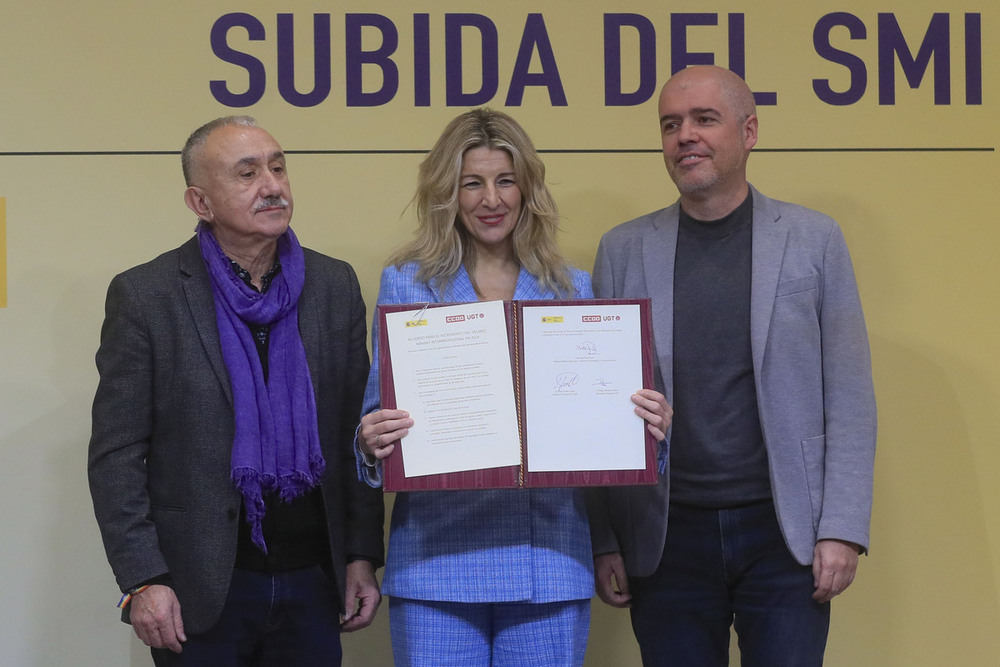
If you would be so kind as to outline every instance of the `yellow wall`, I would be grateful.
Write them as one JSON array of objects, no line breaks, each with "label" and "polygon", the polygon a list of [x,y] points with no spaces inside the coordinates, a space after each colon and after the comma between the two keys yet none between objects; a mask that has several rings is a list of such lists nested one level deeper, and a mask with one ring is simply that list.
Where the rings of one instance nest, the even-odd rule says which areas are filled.
[{"label": "yellow wall", "polygon": [[[718,13],[719,25],[688,28],[689,51],[715,52],[719,64],[728,64],[729,14],[742,14],[746,33],[746,75],[754,91],[778,93],[777,104],[760,107],[760,149],[751,159],[750,178],[764,193],[822,210],[840,220],[853,255],[871,335],[880,420],[871,556],[863,560],[855,586],[835,602],[828,665],[992,665],[1000,662],[1000,446],[1000,357],[997,346],[1000,230],[998,211],[998,7],[994,1],[968,0],[956,7],[920,0],[872,3],[850,0],[790,4],[777,0],[698,2],[511,1],[501,5],[447,1],[285,2],[279,11],[294,13],[299,90],[311,89],[312,13],[331,14],[332,92],[321,104],[305,109],[288,104],[277,91],[275,4],[268,2],[3,2],[0,48],[0,201],[6,201],[6,305],[0,304],[0,433],[0,664],[148,665],[147,652],[115,618],[116,591],[93,518],[84,473],[90,404],[97,379],[93,364],[107,283],[115,273],[182,243],[196,222],[184,206],[177,152],[190,130],[210,118],[233,112],[251,112],[290,151],[352,149],[363,153],[291,154],[289,166],[296,202],[295,229],[306,244],[354,264],[368,302],[374,303],[381,262],[412,231],[411,198],[420,154],[370,152],[427,149],[458,108],[445,105],[445,13],[480,13],[498,27],[499,91],[489,104],[502,109],[528,13],[542,14],[568,104],[554,107],[543,89],[528,87],[521,106],[505,109],[521,120],[541,150],[610,149],[616,153],[545,153],[549,183],[564,215],[561,243],[575,265],[590,269],[598,238],[612,225],[665,205],[676,197],[659,157],[654,103],[610,108],[604,102],[603,15],[610,11],[644,15],[656,29],[656,81],[669,75],[672,13]],[[385,15],[399,29],[399,92],[382,107],[349,107],[345,100],[345,14],[367,12]],[[951,103],[934,104],[933,59],[919,87],[912,91],[897,63],[894,104],[879,104],[879,11],[890,15],[915,54],[936,12],[949,12]],[[267,75],[265,95],[247,110],[233,110],[212,98],[208,81],[222,78],[236,91],[247,87],[246,73],[212,54],[211,25],[229,11],[248,12],[264,24],[267,38],[254,43],[231,32],[230,44],[262,61]],[[851,106],[828,105],[813,92],[813,79],[829,79],[840,92],[849,88],[847,69],[816,54],[813,28],[830,12],[851,13],[866,29],[865,39],[849,39],[846,27],[832,30],[831,42],[866,64],[866,92]],[[638,665],[637,653],[625,615],[596,604],[587,665]],[[413,14],[429,14],[431,104],[414,106]],[[390,664],[385,612],[374,628],[346,639],[348,665]],[[981,18],[982,104],[967,104],[965,14]],[[623,89],[637,88],[637,37],[625,31]],[[469,71],[480,65],[471,35],[462,58]],[[852,149],[945,148],[949,151],[857,151]],[[368,65],[365,82],[377,89],[379,75]]]},{"label": "yellow wall", "polygon": [[6,307],[7,293],[7,282],[6,275],[7,271],[6,264],[6,199],[0,196],[0,308]]}]

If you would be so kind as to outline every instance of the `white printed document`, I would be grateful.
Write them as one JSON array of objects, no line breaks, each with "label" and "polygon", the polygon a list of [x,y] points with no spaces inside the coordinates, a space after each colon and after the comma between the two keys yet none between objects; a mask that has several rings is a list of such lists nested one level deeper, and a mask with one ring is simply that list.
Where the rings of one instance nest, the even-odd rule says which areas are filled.
[{"label": "white printed document", "polygon": [[382,405],[407,410],[415,424],[384,463],[384,488],[389,491],[446,489],[608,485],[656,483],[657,445],[636,413],[630,397],[641,388],[652,386],[652,343],[648,298],[562,301],[497,301],[460,304],[408,304],[379,307]]}]

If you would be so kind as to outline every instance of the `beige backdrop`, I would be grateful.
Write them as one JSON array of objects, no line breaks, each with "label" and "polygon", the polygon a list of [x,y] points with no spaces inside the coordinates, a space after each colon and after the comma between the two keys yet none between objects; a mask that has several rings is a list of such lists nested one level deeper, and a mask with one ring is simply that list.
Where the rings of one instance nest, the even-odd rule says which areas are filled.
[{"label": "beige backdrop", "polygon": [[[626,11],[646,16],[656,29],[656,80],[669,74],[672,13],[718,13],[719,25],[688,28],[688,50],[715,53],[719,64],[727,64],[729,13],[742,13],[745,22],[747,79],[756,91],[778,92],[778,105],[760,107],[760,150],[751,159],[751,179],[763,192],[828,212],[841,222],[853,255],[870,329],[880,416],[872,547],[851,590],[835,601],[828,665],[992,665],[1000,663],[1000,446],[1000,356],[997,351],[998,146],[998,8],[994,0],[967,0],[949,14],[951,104],[934,104],[932,65],[915,91],[896,64],[895,105],[879,105],[879,16],[869,2],[850,0],[791,4],[776,0],[662,3],[653,0],[560,2],[512,0],[502,5],[437,1],[284,2],[280,11],[295,13],[300,90],[311,89],[311,14],[331,14],[332,93],[315,108],[295,108],[277,95],[275,5],[269,2],[2,2],[0,52],[0,197],[6,199],[5,303],[0,317],[0,665],[149,665],[147,652],[116,619],[117,593],[92,514],[85,476],[90,404],[97,379],[94,362],[106,286],[115,273],[182,243],[196,222],[182,203],[178,150],[190,130],[210,118],[234,112],[211,97],[208,81],[223,78],[237,91],[246,86],[245,72],[213,55],[208,37],[214,21],[229,11],[248,12],[265,24],[267,39],[252,43],[232,32],[231,44],[264,62],[268,78],[264,98],[248,110],[291,151],[354,149],[360,151],[426,150],[457,109],[444,104],[444,14],[476,11],[496,23],[499,48],[499,91],[489,104],[502,108],[528,13],[543,15],[569,104],[553,108],[544,90],[529,88],[520,107],[510,108],[542,150],[607,149],[618,152],[545,153],[549,182],[563,213],[561,244],[575,265],[590,269],[598,238],[610,226],[670,203],[676,196],[659,157],[654,103],[612,108],[604,106],[603,14]],[[374,303],[381,262],[412,231],[411,198],[419,153],[291,154],[289,168],[297,204],[294,225],[304,243],[355,265],[368,303]],[[372,109],[345,106],[344,15],[353,12],[383,13],[399,30],[399,91],[392,102]],[[830,107],[813,94],[812,80],[827,78],[841,92],[850,86],[846,68],[816,55],[813,28],[829,12],[850,12],[865,28],[865,38],[835,28],[830,41],[866,65],[868,88],[855,105]],[[588,666],[640,664],[626,615],[595,603]],[[940,2],[889,0],[879,10],[891,14],[915,55]],[[413,13],[429,14],[431,106],[413,106]],[[373,628],[345,639],[348,666],[391,664],[385,612]],[[966,105],[966,12],[981,17],[983,105]],[[625,31],[623,89],[637,88],[637,37]],[[464,55],[470,91],[476,87],[477,47],[469,35]],[[860,148],[978,148],[987,150],[856,151]],[[379,78],[369,65],[365,79],[376,88]]]}]

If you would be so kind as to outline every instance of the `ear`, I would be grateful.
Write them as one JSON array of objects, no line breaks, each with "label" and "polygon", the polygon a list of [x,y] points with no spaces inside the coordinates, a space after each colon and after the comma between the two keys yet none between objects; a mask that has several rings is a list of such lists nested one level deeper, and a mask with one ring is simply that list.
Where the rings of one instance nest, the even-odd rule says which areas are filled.
[{"label": "ear", "polygon": [[184,200],[187,207],[195,213],[199,219],[208,222],[212,222],[214,217],[206,192],[197,186],[189,186],[184,192]]},{"label": "ear", "polygon": [[758,119],[756,114],[752,114],[745,120],[743,125],[744,141],[745,150],[749,152],[757,143],[758,135]]}]

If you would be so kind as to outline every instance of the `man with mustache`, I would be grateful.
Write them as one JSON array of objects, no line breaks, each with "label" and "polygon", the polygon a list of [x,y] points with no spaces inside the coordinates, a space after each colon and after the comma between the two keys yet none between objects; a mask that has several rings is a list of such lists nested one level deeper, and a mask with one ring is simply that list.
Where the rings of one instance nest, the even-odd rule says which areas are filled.
[{"label": "man with mustache", "polygon": [[657,487],[624,487],[594,493],[591,516],[597,592],[607,604],[629,606],[644,665],[717,667],[728,664],[731,625],[737,630],[743,666],[802,667],[822,665],[830,618],[830,600],[853,582],[860,552],[867,552],[872,496],[876,416],[868,339],[848,249],[837,223],[821,213],[767,197],[747,183],[747,160],[757,140],[758,124],[753,95],[740,76],[717,66],[696,66],[678,72],[662,88],[658,111],[664,161],[680,196],[674,205],[615,227],[602,238],[592,276],[597,297],[652,297],[656,354],[656,385],[675,409],[669,438],[669,461]]},{"label": "man with mustache", "polygon": [[293,207],[284,154],[277,142],[250,117],[230,116],[210,122],[192,133],[182,152],[186,204],[199,218],[195,236],[179,248],[117,276],[110,285],[97,360],[100,380],[94,403],[89,459],[91,492],[108,557],[122,592],[123,617],[152,652],[156,665],[340,665],[340,632],[363,628],[371,622],[381,599],[373,571],[383,559],[383,506],[381,493],[357,481],[352,444],[369,366],[365,337],[365,308],[356,276],[348,264],[302,248],[289,226]]}]

